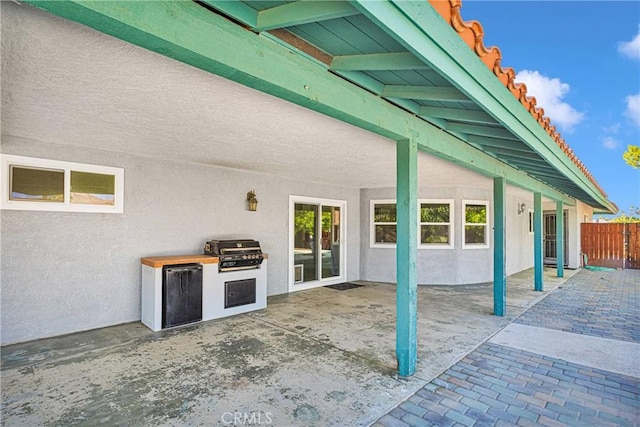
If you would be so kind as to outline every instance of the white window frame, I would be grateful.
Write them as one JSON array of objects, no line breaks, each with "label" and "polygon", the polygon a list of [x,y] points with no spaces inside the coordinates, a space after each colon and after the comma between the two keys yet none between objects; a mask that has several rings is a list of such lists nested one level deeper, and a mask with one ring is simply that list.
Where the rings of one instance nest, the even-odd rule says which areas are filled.
[{"label": "white window frame", "polygon": [[[483,200],[467,200],[463,199],[462,202],[461,217],[462,231],[462,249],[485,249],[490,247],[491,236],[490,232],[491,216],[489,201]],[[467,225],[466,220],[466,209],[467,205],[484,205],[486,208],[486,222],[484,223],[485,231],[485,242],[481,244],[469,244],[465,242],[466,238],[466,231],[465,229]],[[472,225],[479,226],[478,224],[468,224]]]},{"label": "white window frame", "polygon": [[[418,199],[418,249],[453,249],[455,240],[454,231],[454,199]],[[421,243],[421,229],[422,225],[444,225],[447,223],[436,223],[422,222],[420,213],[422,204],[449,204],[449,221],[447,225],[449,226],[449,243],[445,244],[439,243]]]},{"label": "white window frame", "polygon": [[375,241],[375,225],[396,225],[397,229],[397,222],[384,222],[376,223],[374,222],[375,212],[375,204],[392,204],[397,205],[397,201],[394,199],[381,199],[377,200],[370,200],[370,248],[395,248],[397,243],[380,243]]},{"label": "white window frame", "polygon": [[[124,168],[119,168],[70,162],[5,154],[0,154],[0,184],[1,190],[0,209],[15,210],[46,211],[77,212],[110,213],[124,213]],[[41,169],[52,169],[64,171],[64,201],[60,203],[46,203],[34,201],[10,199],[11,174],[11,166],[23,167],[31,167]],[[71,171],[111,175],[115,178],[114,189],[115,187],[114,204],[110,205],[75,204],[70,201]]]},{"label": "white window frame", "polygon": [[534,220],[535,222],[534,214],[534,210],[532,209],[528,209],[528,235],[534,235]]}]

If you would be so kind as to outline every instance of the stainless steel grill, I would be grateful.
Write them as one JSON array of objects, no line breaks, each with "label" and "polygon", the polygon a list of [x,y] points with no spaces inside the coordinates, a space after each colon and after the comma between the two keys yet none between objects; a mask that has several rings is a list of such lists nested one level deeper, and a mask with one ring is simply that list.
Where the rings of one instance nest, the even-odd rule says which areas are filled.
[{"label": "stainless steel grill", "polygon": [[240,240],[212,240],[205,243],[204,254],[217,257],[219,258],[218,267],[219,271],[222,272],[255,269],[259,268],[264,258],[259,242],[251,239],[244,239]]}]

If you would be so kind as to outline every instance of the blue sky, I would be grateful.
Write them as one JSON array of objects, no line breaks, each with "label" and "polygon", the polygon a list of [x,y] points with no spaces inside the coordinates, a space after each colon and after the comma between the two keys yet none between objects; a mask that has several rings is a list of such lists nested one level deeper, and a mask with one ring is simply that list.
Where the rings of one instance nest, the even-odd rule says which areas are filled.
[{"label": "blue sky", "polygon": [[640,170],[631,168],[621,158],[628,145],[640,145],[640,1],[501,1],[463,0],[461,13],[464,21],[477,20],[483,25],[485,46],[497,46],[502,51],[502,66],[514,68],[518,76],[516,81],[526,83],[530,95],[536,96],[538,103],[571,147],[619,209],[626,211],[632,206],[640,207]]}]

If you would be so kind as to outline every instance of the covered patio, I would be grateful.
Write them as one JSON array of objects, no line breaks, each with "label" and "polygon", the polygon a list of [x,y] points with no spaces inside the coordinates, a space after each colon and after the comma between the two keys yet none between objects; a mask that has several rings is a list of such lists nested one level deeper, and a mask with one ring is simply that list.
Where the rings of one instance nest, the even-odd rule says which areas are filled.
[{"label": "covered patio", "polygon": [[230,425],[236,417],[253,420],[253,424],[298,425],[363,425],[370,424],[493,335],[574,274],[575,270],[566,271],[565,278],[556,278],[556,269],[545,269],[545,292],[532,290],[533,269],[507,277],[508,312],[504,317],[493,316],[493,285],[489,283],[459,286],[422,286],[418,288],[418,364],[415,376],[407,378],[397,376],[394,350],[395,334],[396,290],[393,284],[360,281],[361,287],[342,291],[323,287],[269,298],[268,309],[180,328],[153,333],[138,322],[2,347],[2,421],[8,425],[74,424],[185,425]]},{"label": "covered patio", "polygon": [[[277,404],[285,396],[282,422],[340,415],[316,406],[335,398],[351,413],[369,414],[368,406],[384,409],[386,396],[402,397],[505,324],[563,276],[563,221],[557,225],[557,266],[543,287],[543,212],[553,210],[560,218],[568,207],[573,229],[595,210],[613,210],[612,203],[509,70],[500,68],[500,51],[484,49],[476,25],[461,25],[457,1],[237,2],[218,1],[136,2],[24,1],[25,5],[3,4],[3,102],[3,165],[27,170],[31,161],[53,162],[118,168],[127,178],[120,195],[127,208],[113,214],[79,215],[56,209],[22,209],[7,198],[2,214],[2,313],[3,371],[7,415],[49,414],[57,420],[127,416],[131,419],[161,416],[154,402],[163,400],[191,423],[210,416],[213,407],[225,412]],[[140,318],[140,257],[199,252],[205,239],[247,236],[260,240],[269,256],[268,293],[271,297],[267,311],[154,335],[129,323]],[[342,293],[324,288],[323,276],[311,281],[318,289],[296,295],[294,244],[290,242],[296,198],[310,197],[341,213],[339,281],[385,280],[398,286],[370,285]],[[392,222],[398,237],[389,247],[375,247],[375,202],[397,206]],[[447,221],[419,221],[421,202],[448,208]],[[445,229],[446,247],[429,247],[417,234],[423,229]],[[439,300],[440,287],[418,288],[418,283],[439,283],[452,285],[492,281],[492,285],[458,287],[441,291],[454,299],[446,304]],[[128,325],[26,344],[15,343],[120,323]],[[242,399],[250,378],[266,387],[259,401]],[[256,215],[245,209],[244,194],[256,189],[262,206]],[[525,281],[506,287],[506,275],[532,267]],[[481,216],[467,222],[465,211],[480,207]],[[464,238],[470,229],[482,230],[479,241]],[[574,243],[570,263],[578,267],[578,249]],[[48,344],[71,343],[49,353]],[[111,367],[96,377],[93,366]],[[313,392],[299,384],[314,383]],[[77,382],[65,390],[64,381]]]}]

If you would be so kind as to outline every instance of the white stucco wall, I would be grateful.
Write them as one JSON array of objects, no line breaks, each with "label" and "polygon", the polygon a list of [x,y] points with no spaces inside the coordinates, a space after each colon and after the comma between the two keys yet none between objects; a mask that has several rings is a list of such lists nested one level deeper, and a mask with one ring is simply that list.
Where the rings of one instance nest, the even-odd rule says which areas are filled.
[{"label": "white stucco wall", "polygon": [[570,248],[575,247],[574,251],[569,253],[569,267],[574,268],[583,267],[582,259],[581,238],[581,224],[587,222],[591,222],[593,218],[593,208],[579,201],[577,201],[575,209],[576,215],[576,219],[575,223],[569,223],[569,227],[574,229],[572,242],[570,240]]},{"label": "white stucco wall", "polygon": [[[493,180],[452,164],[447,164],[449,175],[458,177],[459,184],[455,186],[438,186],[437,182],[420,181],[418,199],[454,199],[454,249],[418,249],[417,268],[417,279],[419,284],[469,284],[493,281]],[[371,223],[370,201],[374,200],[395,199],[395,187],[382,189],[361,189],[360,211],[361,215],[361,279],[385,282],[395,282],[396,278],[395,248],[370,247]],[[528,233],[528,212],[518,215],[517,204],[525,203],[529,207],[533,207],[533,194],[508,185],[506,202],[507,222],[507,241],[506,274],[512,274],[533,266],[533,236]],[[490,247],[481,249],[462,249],[463,229],[462,210],[464,200],[485,200],[489,202],[490,225],[489,230]],[[443,161],[422,154],[419,163],[439,163]]]},{"label": "white stucco wall", "polygon": [[[364,167],[350,167],[354,156],[368,150],[367,162],[386,164],[394,146],[386,139],[129,44],[70,21],[55,17],[28,5],[0,1],[2,29],[2,133],[0,141],[2,153],[119,167],[125,169],[125,210],[123,215],[14,211],[0,211],[1,343],[5,344],[137,320],[140,316],[140,257],[201,252],[206,239],[244,237],[258,239],[269,256],[269,295],[287,292],[289,194],[347,201],[347,280],[359,279],[359,190],[354,180],[388,180],[371,166],[369,176],[363,176]],[[246,191],[256,189],[260,207],[256,213],[246,211]],[[227,169],[204,164],[226,165]],[[261,173],[240,172],[240,168]]]},{"label": "white stucco wall", "polygon": [[[70,213],[2,210],[0,214],[2,240],[0,246],[2,344],[6,344],[138,320],[140,316],[140,258],[145,256],[202,253],[205,241],[215,238],[256,238],[269,256],[268,295],[287,292],[288,234],[289,194],[347,200],[347,281],[360,279],[359,190],[318,184],[177,161],[160,160],[125,154],[20,139],[2,135],[2,153],[119,167],[125,168],[125,214]],[[246,207],[246,191],[255,188],[259,202],[258,212],[249,212]]]},{"label": "white stucco wall", "polygon": [[[506,267],[505,271],[507,276],[534,266],[534,235],[529,233],[529,210],[533,208],[533,194],[511,186],[507,186],[506,213],[507,220],[506,225],[507,230],[506,237]],[[525,209],[522,213],[518,213],[518,207],[524,203]]]}]

